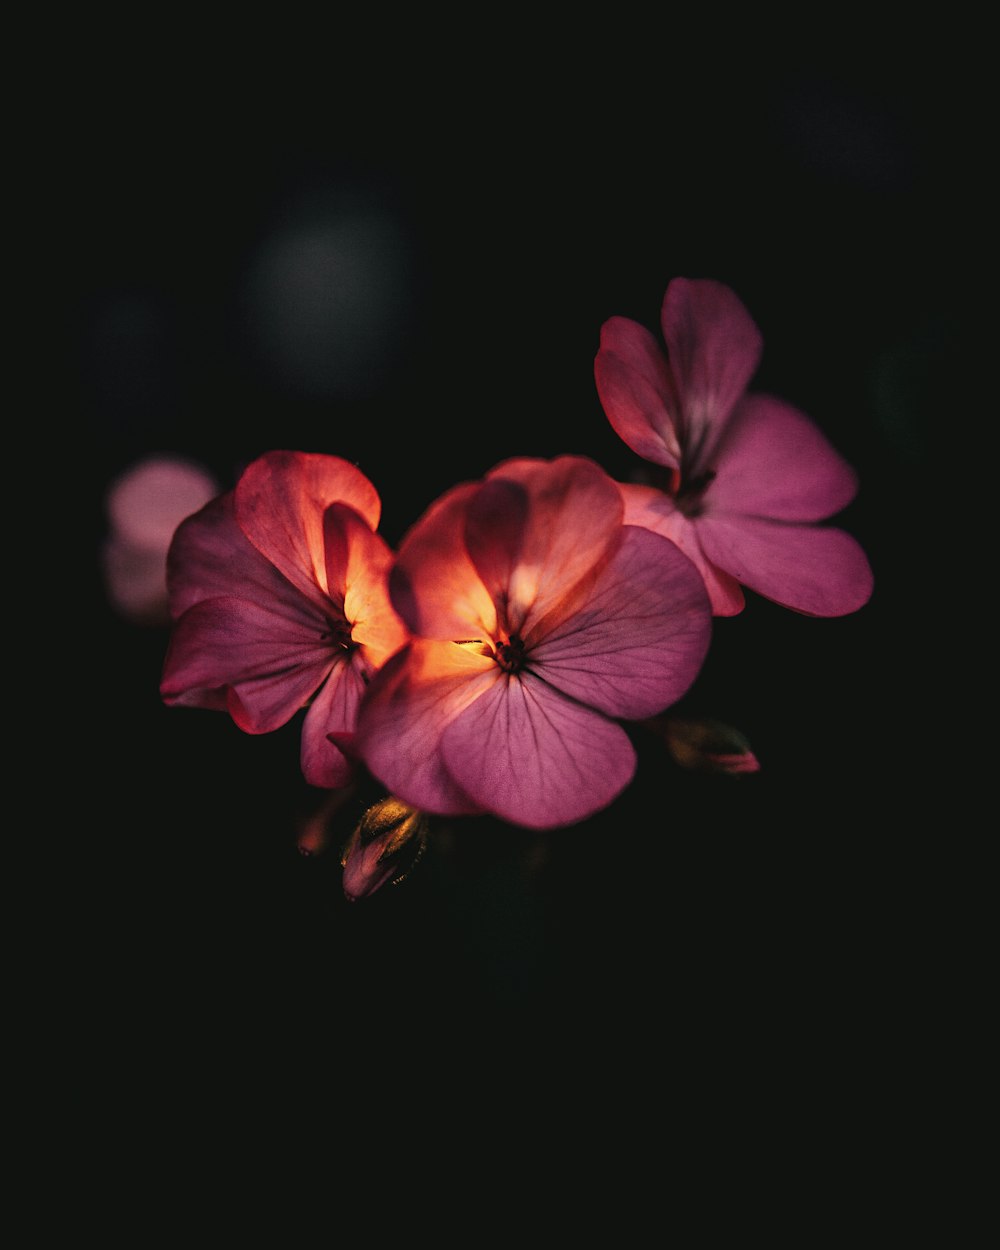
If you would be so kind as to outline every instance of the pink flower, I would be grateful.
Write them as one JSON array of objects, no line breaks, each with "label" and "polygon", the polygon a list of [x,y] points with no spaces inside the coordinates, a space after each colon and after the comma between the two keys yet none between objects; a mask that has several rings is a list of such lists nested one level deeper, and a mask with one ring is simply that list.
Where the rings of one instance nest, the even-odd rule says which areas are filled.
[{"label": "pink flower", "polygon": [[358,706],[372,672],[407,639],[405,631],[389,600],[387,578],[393,555],[376,530],[381,504],[375,488],[355,466],[333,456],[274,450],[249,464],[234,490],[214,500],[179,526],[168,555],[168,579],[173,628],[161,682],[161,695],[167,704],[227,710],[239,727],[249,733],[271,732],[286,723],[305,706],[300,759],[308,783],[331,788],[348,784],[356,767],[349,753]]},{"label": "pink flower", "polygon": [[711,629],[710,604],[696,569],[671,542],[642,528],[622,525],[623,505],[616,483],[591,460],[565,455],[552,461],[514,459],[496,466],[483,482],[458,485],[435,502],[404,538],[391,579],[392,601],[415,636],[374,676],[359,717],[356,746],[374,776],[397,797],[424,811],[444,815],[490,813],[520,826],[542,829],[574,824],[609,804],[631,780],[636,766],[634,747],[619,720],[645,718],[672,704],[690,687],[706,655]]},{"label": "pink flower", "polygon": [[677,278],[668,285],[660,318],[667,356],[648,329],[619,316],[603,324],[594,373],[600,400],[615,431],[640,456],[661,469],[660,486],[621,484],[626,506],[625,520],[673,539],[701,570],[716,615],[735,615],[745,606],[741,584],[786,607],[813,616],[838,616],[858,610],[871,597],[873,579],[868,560],[856,540],[842,530],[815,525],[843,509],[857,493],[856,474],[809,418],[778,398],[745,392],[763,351],[760,333],[741,302],[729,288],[714,281]]}]

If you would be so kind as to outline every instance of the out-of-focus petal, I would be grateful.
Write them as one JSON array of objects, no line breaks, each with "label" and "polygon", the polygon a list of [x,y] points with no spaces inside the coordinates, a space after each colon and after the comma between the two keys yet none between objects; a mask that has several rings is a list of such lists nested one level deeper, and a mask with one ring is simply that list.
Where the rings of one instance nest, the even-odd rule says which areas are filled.
[{"label": "out-of-focus petal", "polygon": [[615,482],[595,462],[583,457],[566,455],[550,461],[525,458],[510,459],[491,470],[485,483],[470,501],[465,535],[469,554],[494,602],[505,605],[507,619],[500,624],[525,636],[542,618],[564,606],[569,612],[578,586],[597,571],[619,544],[623,504]]},{"label": "out-of-focus petal", "polygon": [[712,513],[698,519],[699,539],[707,556],[749,588],[782,605],[810,616],[831,617],[848,614],[862,607],[872,595],[873,577],[867,557],[858,542],[844,531],[830,527],[790,524],[741,516],[717,515]]},{"label": "out-of-focus petal", "polygon": [[415,639],[389,659],[372,679],[358,717],[355,748],[374,777],[393,794],[423,811],[444,815],[476,814],[483,809],[456,783],[444,765],[439,749],[442,734],[454,718],[506,676],[493,660],[450,642]]},{"label": "out-of-focus petal", "polygon": [[174,532],[180,522],[200,509],[222,490],[206,468],[180,458],[157,456],[139,461],[117,477],[110,485],[106,498],[107,513],[115,538],[133,548],[142,548],[164,557]]},{"label": "out-of-focus petal", "polygon": [[733,616],[742,611],[745,605],[745,598],[737,580],[708,560],[699,543],[697,527],[678,510],[673,500],[663,492],[655,488],[627,483],[618,483],[625,505],[624,521],[628,525],[641,527],[671,539],[695,565],[701,575],[709,595],[713,616]]},{"label": "out-of-focus petal", "polygon": [[547,829],[576,823],[608,805],[633,779],[636,763],[634,748],[620,725],[566,697],[524,671],[519,676],[498,680],[451,722],[440,741],[448,771],[480,806],[511,822],[528,828]]},{"label": "out-of-focus petal", "polygon": [[209,691],[228,686],[228,706],[234,721],[248,733],[269,732],[288,722],[323,682],[334,658],[329,645],[319,638],[325,622],[315,620],[311,633],[302,622],[260,604],[231,598],[209,599],[193,606],[174,624],[159,691],[167,704],[189,702],[184,697],[193,691]]},{"label": "out-of-focus petal", "polygon": [[672,415],[680,410],[662,346],[644,326],[623,317],[612,317],[601,328],[599,349],[595,358],[595,381],[601,403],[611,425],[626,444],[640,456],[648,461],[671,468],[680,468],[681,451]]},{"label": "out-of-focus petal", "polygon": [[388,578],[393,561],[393,553],[382,537],[368,528],[362,518],[346,505],[334,504],[327,508],[324,517],[324,536],[327,580],[332,598],[343,605],[344,615],[351,628],[352,641],[366,647],[366,657],[371,667],[377,667],[406,641],[408,634],[389,597]]},{"label": "out-of-focus petal", "polygon": [[849,504],[857,492],[857,474],[809,417],[777,398],[759,394],[745,397],[738,405],[715,451],[714,464],[717,475],[705,493],[706,508],[786,521],[811,522],[829,518]]},{"label": "out-of-focus petal", "polygon": [[[311,619],[314,610],[304,603],[301,594],[248,540],[236,522],[233,493],[229,492],[208,504],[178,527],[170,547],[167,560],[167,579],[171,614],[175,620],[196,603],[209,598],[244,598],[266,603],[281,603],[291,615]],[[313,587],[314,602],[318,593]]]},{"label": "out-of-focus petal", "polygon": [[338,501],[354,509],[373,530],[378,526],[381,504],[374,486],[357,467],[335,456],[287,451],[271,451],[255,460],[246,468],[235,488],[235,513],[238,524],[256,548],[308,597],[315,598],[318,588],[327,591],[323,519],[327,506]]},{"label": "out-of-focus petal", "polygon": [[306,782],[317,787],[336,788],[349,784],[356,772],[356,763],[347,757],[336,741],[337,735],[352,735],[356,723],[358,707],[366,687],[358,667],[346,658],[334,665],[329,676],[314,698],[303,721],[301,743],[301,765]]},{"label": "out-of-focus petal", "polygon": [[635,719],[651,716],[676,702],[690,688],[704,661],[710,641],[712,613],[708,594],[699,571],[674,543],[646,529],[626,525],[621,546],[571,615],[530,646],[530,669],[564,693],[611,716]]},{"label": "out-of-focus petal", "polygon": [[466,551],[464,534],[467,504],[479,487],[479,483],[465,483],[451,489],[430,506],[403,538],[390,577],[390,590],[393,604],[405,623],[413,632],[426,638],[452,640],[493,637],[496,629],[496,608]]},{"label": "out-of-focus petal", "polygon": [[728,286],[713,280],[673,279],[667,288],[661,311],[661,327],[667,347],[668,363],[681,403],[682,428],[678,431],[684,450],[684,467],[688,476],[698,476],[707,467],[712,448],[759,365],[763,347],[762,335],[741,301]]}]

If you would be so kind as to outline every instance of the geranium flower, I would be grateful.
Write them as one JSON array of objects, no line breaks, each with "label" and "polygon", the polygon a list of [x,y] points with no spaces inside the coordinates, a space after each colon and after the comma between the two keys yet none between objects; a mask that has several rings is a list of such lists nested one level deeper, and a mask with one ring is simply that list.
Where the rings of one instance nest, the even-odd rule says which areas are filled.
[{"label": "geranium flower", "polygon": [[255,734],[277,730],[308,704],[302,728],[301,761],[306,781],[318,787],[337,787],[349,783],[357,766],[348,754],[359,702],[373,671],[406,640],[406,633],[389,600],[387,578],[393,553],[376,531],[382,505],[374,486],[354,465],[333,456],[274,450],[248,465],[233,490],[213,501],[178,527],[168,555],[168,580],[173,627],[161,682],[161,695],[167,704],[227,710],[241,730]]},{"label": "geranium flower", "polygon": [[460,484],[441,497],[404,537],[390,581],[393,602],[414,636],[372,679],[359,717],[356,746],[372,774],[396,796],[422,811],[446,815],[491,813],[520,826],[542,829],[575,823],[609,804],[633,778],[637,756],[620,721],[652,716],[681,697],[697,675],[709,645],[712,612],[698,571],[673,543],[647,530],[622,524],[623,504],[616,484],[598,465],[582,457],[564,456],[554,460],[514,459],[495,467],[482,482]]},{"label": "geranium flower", "polygon": [[857,475],[809,418],[778,398],[745,392],[761,358],[762,337],[744,306],[729,288],[715,281],[677,278],[668,285],[660,319],[667,355],[647,328],[620,316],[604,323],[594,369],[602,406],[616,432],[639,456],[658,467],[660,480],[654,485],[620,484],[626,504],[625,520],[672,538],[702,571],[716,615],[735,615],[745,606],[741,584],[769,599],[804,614],[828,617],[854,612],[869,600],[874,582],[868,561],[858,542],[843,530],[815,525],[843,509],[857,494]]}]

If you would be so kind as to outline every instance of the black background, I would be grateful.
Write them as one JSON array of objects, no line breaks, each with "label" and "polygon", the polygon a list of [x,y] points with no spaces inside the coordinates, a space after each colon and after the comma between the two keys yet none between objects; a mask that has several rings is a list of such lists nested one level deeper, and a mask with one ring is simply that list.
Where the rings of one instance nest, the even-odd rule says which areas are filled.
[{"label": "black background", "polygon": [[[922,902],[933,853],[914,825],[940,801],[927,717],[929,653],[945,613],[928,576],[942,543],[925,510],[940,416],[951,408],[966,314],[960,291],[975,256],[967,227],[969,134],[955,76],[928,76],[924,56],[871,45],[846,57],[818,42],[789,55],[692,52],[621,30],[574,55],[555,38],[414,59],[342,43],[301,70],[282,52],[191,63],[133,55],[100,67],[64,102],[49,155],[59,292],[57,396],[81,445],[84,488],[73,634],[86,647],[72,735],[85,778],[73,794],[75,817],[57,832],[59,950],[73,1026],[100,1081],[221,1079],[242,1061],[291,1084],[325,1074],[411,1089],[425,1051],[495,1067],[585,1062],[595,1090],[661,1088],[667,1055],[680,1086],[709,1078],[736,1090],[803,1080],[833,1106],[850,1106],[859,1072],[884,1071],[890,1098],[903,1020],[933,968],[937,924]],[[675,275],[716,278],[735,288],[764,333],[764,359],[754,384],[800,406],[860,472],[860,494],[838,521],[863,543],[875,571],[875,596],[858,614],[828,621],[801,617],[750,595],[742,616],[716,621],[710,658],[684,706],[739,727],[761,760],[761,773],[736,780],[686,775],[637,730],[638,779],[606,812],[576,828],[537,836],[477,818],[443,829],[409,879],[355,905],[342,898],[336,850],[307,860],[295,848],[300,823],[321,796],[300,781],[296,727],[254,739],[223,716],[162,707],[156,691],[167,631],[125,622],[106,600],[99,563],[107,485],[147,453],[177,453],[208,466],[227,487],[247,460],[276,446],[331,453],[356,462],[381,492],[384,534],[393,543],[441,491],[511,455],[587,454],[624,479],[633,463],[602,414],[592,377],[601,322],[623,314],[656,329],[664,289]],[[356,351],[338,345],[357,309],[331,302],[323,240],[373,237],[388,241],[363,254],[384,294]],[[298,288],[277,291],[261,278],[265,249],[298,228],[321,240],[318,275],[303,261]],[[310,332],[310,308],[331,341],[281,358],[266,326]],[[375,1043],[389,1043],[398,1067],[367,1069]]]}]

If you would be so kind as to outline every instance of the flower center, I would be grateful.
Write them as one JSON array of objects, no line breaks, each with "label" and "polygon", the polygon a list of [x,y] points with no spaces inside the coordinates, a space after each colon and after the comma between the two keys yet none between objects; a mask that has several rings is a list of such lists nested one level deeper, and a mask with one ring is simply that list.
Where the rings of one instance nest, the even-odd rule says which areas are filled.
[{"label": "flower center", "polygon": [[495,655],[497,663],[507,672],[516,673],[523,667],[525,656],[525,644],[518,635],[514,634],[506,641],[498,640],[496,644]]},{"label": "flower center", "polygon": [[354,641],[351,634],[351,627],[344,618],[335,619],[327,616],[327,629],[320,634],[320,640],[328,643],[334,649],[341,649],[347,652],[355,650],[359,644]]},{"label": "flower center", "polygon": [[691,518],[699,516],[704,511],[703,495],[716,476],[715,470],[707,470],[695,477],[686,477],[677,469],[658,468],[645,474],[645,482],[656,487],[673,499],[679,511],[685,516]]},{"label": "flower center", "polygon": [[705,491],[717,475],[714,470],[708,470],[694,478],[681,482],[674,493],[675,501],[679,510],[687,517],[697,517],[703,512],[703,496]]}]

